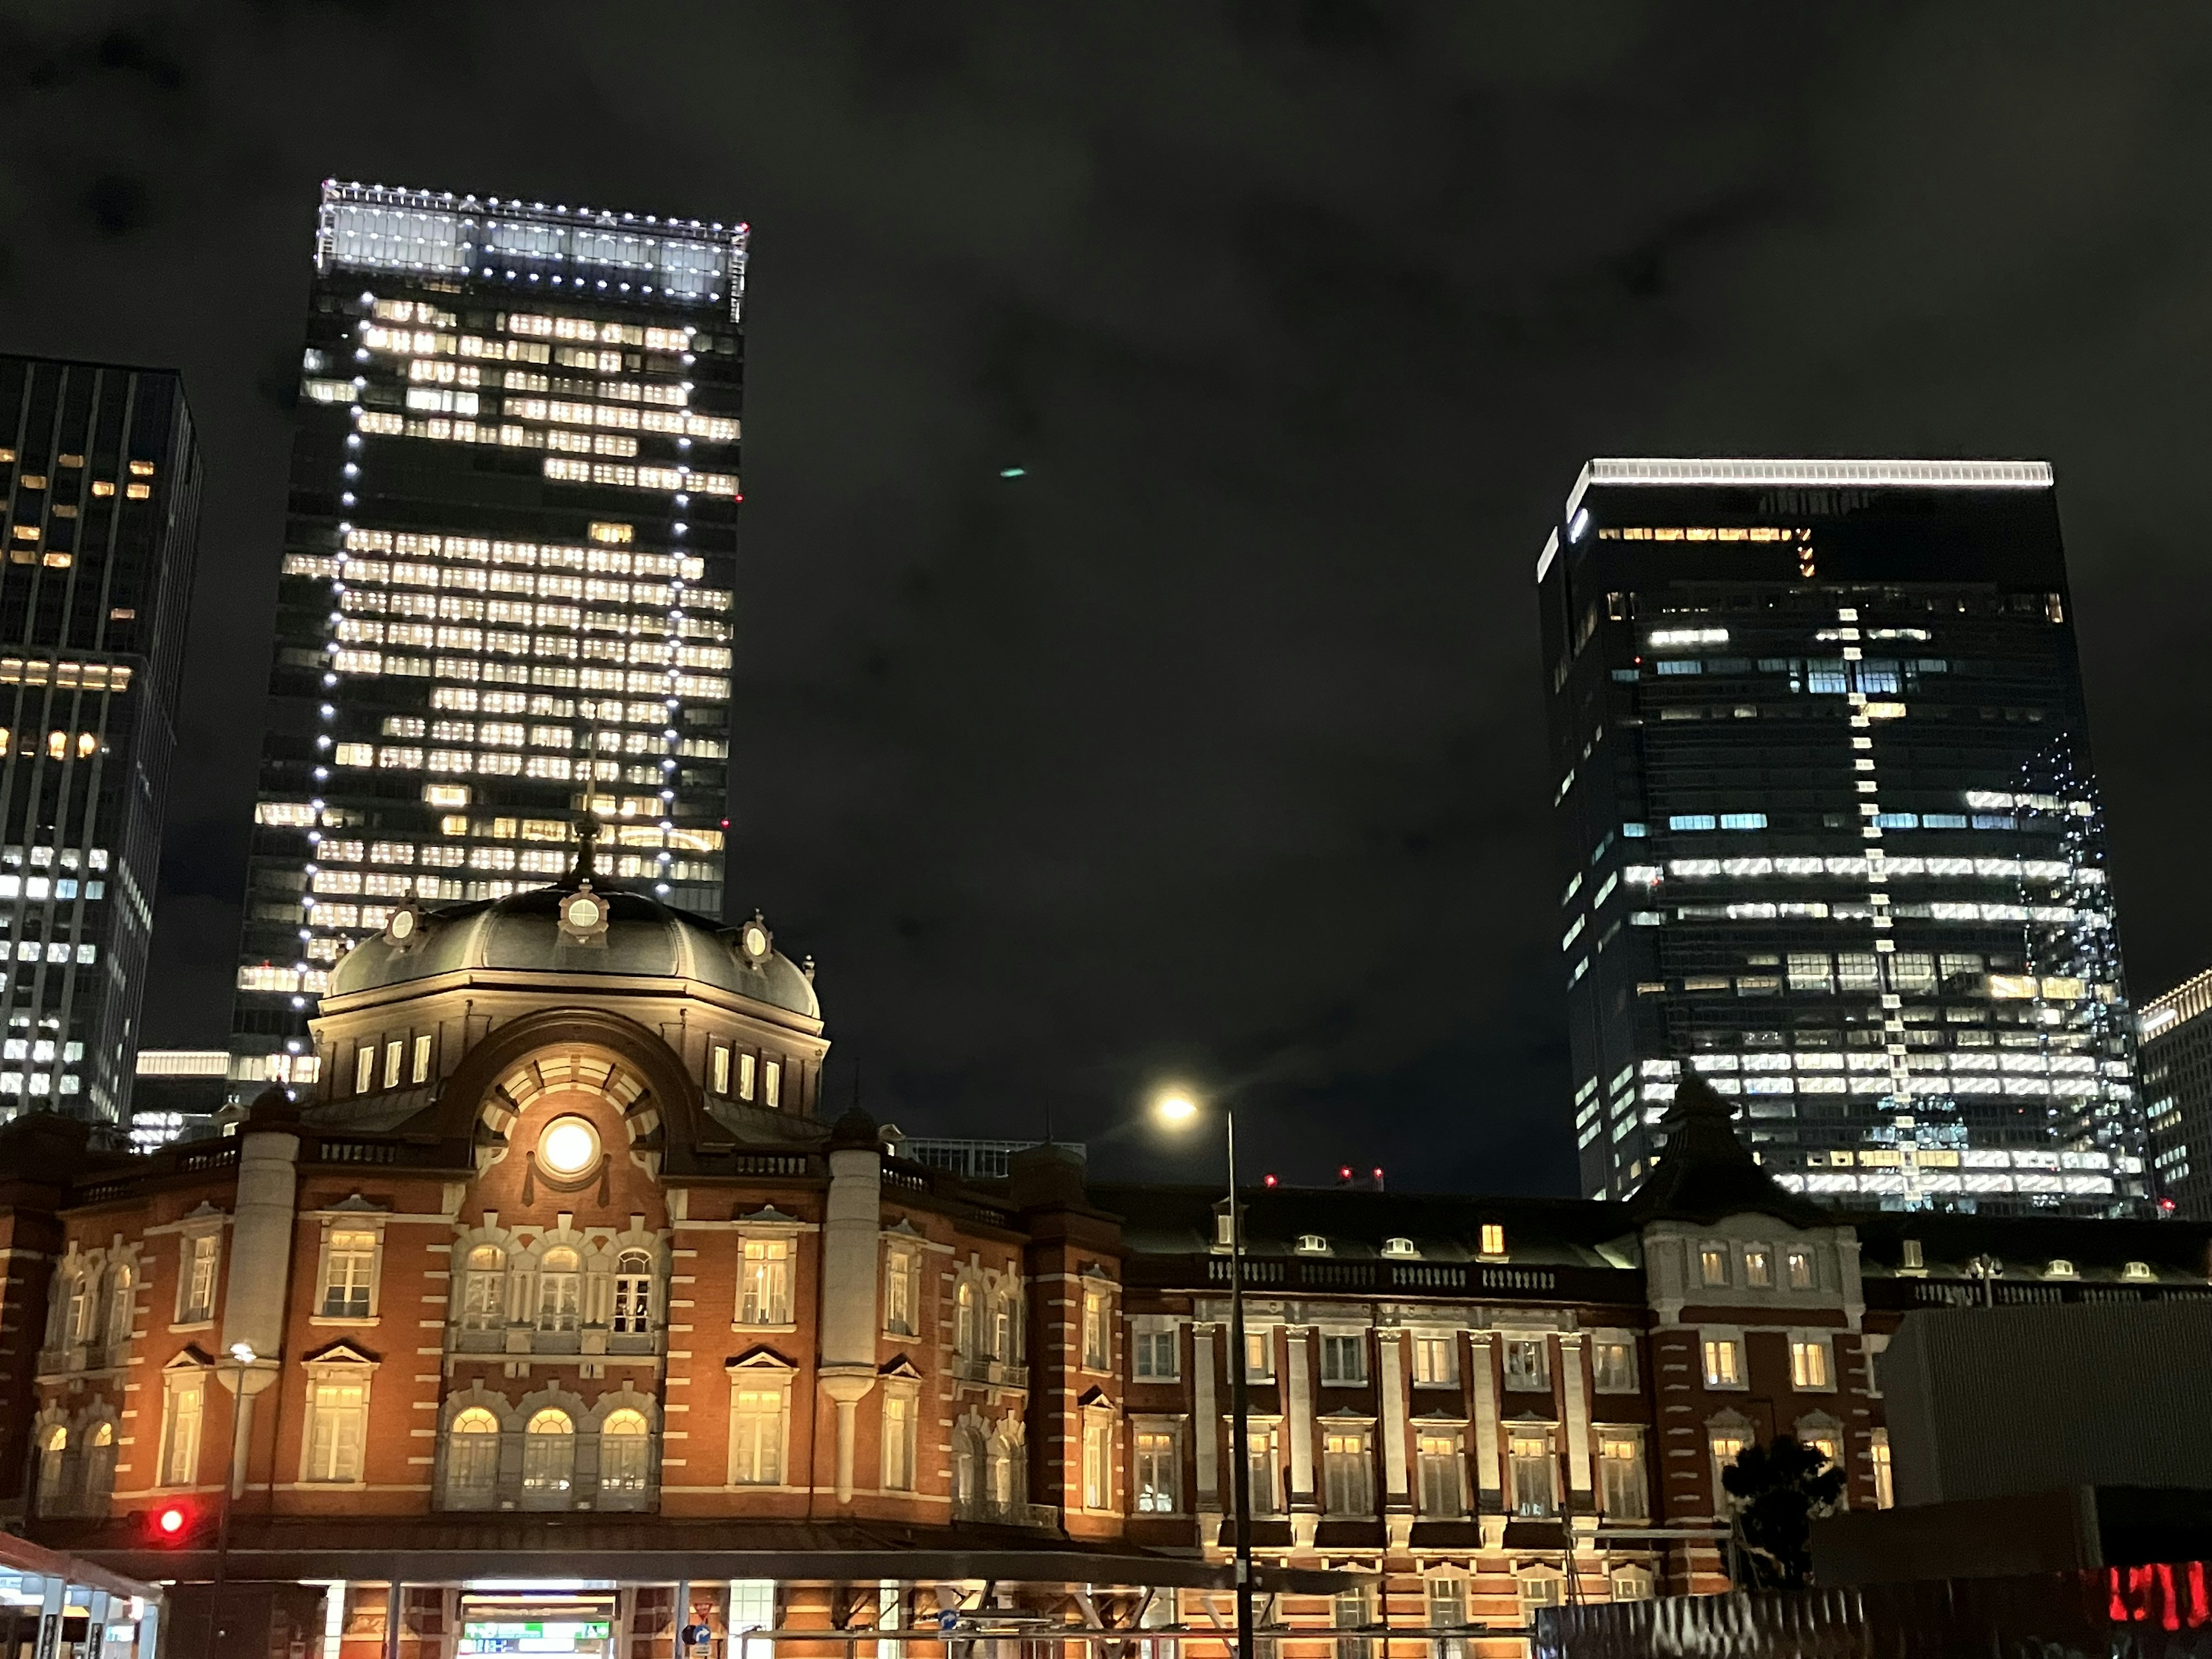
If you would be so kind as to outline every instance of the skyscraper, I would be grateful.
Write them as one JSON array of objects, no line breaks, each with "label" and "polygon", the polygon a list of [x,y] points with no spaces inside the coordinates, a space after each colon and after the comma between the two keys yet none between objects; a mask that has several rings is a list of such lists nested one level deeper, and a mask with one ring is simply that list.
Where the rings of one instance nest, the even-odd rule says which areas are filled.
[{"label": "skyscraper", "polygon": [[2050,468],[2038,462],[1595,459],[1579,477],[1537,568],[1559,827],[1561,967],[1568,1005],[1575,1126],[1584,1191],[1615,1198],[1636,1188],[1662,1148],[1656,1125],[1686,1067],[1739,1103],[1745,1134],[1784,1187],[1845,1205],[2147,1213],[2146,1138]]},{"label": "skyscraper", "polygon": [[2162,1202],[2192,1221],[2212,1218],[2212,970],[2206,970],[2142,1004],[2138,1027],[2142,1086],[2152,1142],[2152,1163]]},{"label": "skyscraper", "polygon": [[746,228],[627,212],[327,182],[318,220],[271,682],[272,708],[257,808],[232,1046],[237,1079],[300,1077],[307,1012],[341,951],[411,903],[499,896],[568,868],[580,814],[607,825],[598,867],[677,905],[719,916],[721,903]]},{"label": "skyscraper", "polygon": [[0,356],[0,974],[6,1024],[0,1047],[0,1118],[37,1108],[108,1123],[122,1117],[134,1068],[195,556],[201,465],[179,379],[165,370]]}]

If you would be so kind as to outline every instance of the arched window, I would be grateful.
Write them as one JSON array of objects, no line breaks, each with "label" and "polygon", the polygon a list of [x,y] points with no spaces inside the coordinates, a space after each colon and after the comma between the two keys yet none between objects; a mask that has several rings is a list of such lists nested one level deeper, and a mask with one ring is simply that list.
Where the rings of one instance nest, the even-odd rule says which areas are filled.
[{"label": "arched window", "polygon": [[977,1357],[978,1314],[976,1289],[972,1281],[963,1279],[956,1290],[955,1349],[957,1356],[971,1358]]},{"label": "arched window", "polygon": [[1014,1461],[1009,1443],[1002,1434],[994,1434],[987,1443],[987,1487],[989,1501],[995,1509],[1004,1510],[1015,1501]]},{"label": "arched window", "polygon": [[68,1433],[65,1426],[57,1424],[46,1430],[40,1437],[36,1503],[40,1515],[57,1515],[62,1511],[66,1489],[66,1462],[68,1448]]},{"label": "arched window", "polygon": [[90,1341],[95,1315],[94,1275],[89,1272],[81,1272],[72,1277],[69,1296],[66,1340],[73,1344]]},{"label": "arched window", "polygon": [[459,1413],[451,1424],[447,1450],[446,1488],[448,1504],[472,1507],[489,1502],[496,1487],[500,1427],[496,1416],[483,1407],[471,1407]]},{"label": "arched window", "polygon": [[471,1330],[491,1330],[504,1325],[506,1254],[499,1246],[486,1244],[474,1247],[465,1259],[461,1309],[463,1328]]},{"label": "arched window", "polygon": [[991,1332],[991,1358],[1009,1363],[1017,1358],[1016,1350],[1017,1303],[1011,1290],[1002,1289],[995,1299]]},{"label": "arched window", "polygon": [[653,1267],[650,1255],[641,1250],[625,1251],[618,1257],[616,1270],[612,1332],[623,1334],[647,1334],[652,1328]]},{"label": "arched window", "polygon": [[539,1498],[556,1498],[567,1494],[572,1488],[574,1456],[574,1427],[566,1413],[550,1407],[537,1413],[527,1424],[524,1440],[523,1489],[526,1493]]},{"label": "arched window", "polygon": [[120,1265],[114,1269],[109,1282],[106,1343],[112,1347],[125,1346],[131,1339],[135,1310],[134,1278],[129,1265]]},{"label": "arched window", "polygon": [[603,1493],[640,1494],[646,1490],[650,1445],[647,1424],[643,1415],[635,1410],[623,1409],[609,1413],[601,1427],[599,1488]]},{"label": "arched window", "polygon": [[116,1428],[112,1422],[101,1421],[93,1427],[88,1439],[84,1478],[85,1508],[88,1513],[104,1516],[112,1493],[117,1455]]},{"label": "arched window", "polygon": [[540,1265],[537,1297],[537,1328],[542,1331],[574,1331],[578,1327],[580,1299],[580,1264],[577,1251],[563,1247],[545,1252]]}]

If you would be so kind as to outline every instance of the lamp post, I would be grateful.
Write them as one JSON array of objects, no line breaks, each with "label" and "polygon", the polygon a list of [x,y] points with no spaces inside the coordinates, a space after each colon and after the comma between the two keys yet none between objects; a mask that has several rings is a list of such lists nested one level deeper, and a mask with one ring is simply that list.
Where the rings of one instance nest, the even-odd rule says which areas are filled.
[{"label": "lamp post", "polygon": [[225,1584],[230,1520],[234,1497],[242,1484],[247,1458],[240,1444],[247,1372],[259,1357],[249,1342],[234,1342],[228,1351],[237,1367],[228,1454],[232,1468],[226,1474],[218,1519],[216,1553],[209,1603],[207,1659],[216,1659],[216,1638],[224,1632],[218,1631],[219,1603]]},{"label": "lamp post", "polygon": [[[1231,1484],[1238,1659],[1256,1659],[1252,1552],[1246,1340],[1243,1288],[1242,1218],[1237,1180],[1233,1110],[1221,1108],[1225,1139],[1231,1273],[1231,1329],[1230,1382],[1232,1453]],[[1171,1127],[1189,1123],[1199,1116],[1199,1104],[1187,1093],[1173,1091],[1161,1096],[1155,1107],[1158,1117]]]}]

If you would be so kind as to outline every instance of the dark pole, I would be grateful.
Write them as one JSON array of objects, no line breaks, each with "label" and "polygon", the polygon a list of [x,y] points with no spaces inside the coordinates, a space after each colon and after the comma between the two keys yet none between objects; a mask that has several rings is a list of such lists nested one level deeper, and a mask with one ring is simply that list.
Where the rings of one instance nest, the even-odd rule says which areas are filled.
[{"label": "dark pole", "polygon": [[1256,1659],[1251,1537],[1250,1474],[1247,1391],[1248,1364],[1243,1291],[1242,1218],[1237,1190],[1233,1112],[1224,1109],[1231,1248],[1231,1395],[1233,1463],[1232,1484],[1238,1659]]},{"label": "dark pole", "polygon": [[234,1357],[237,1372],[228,1454],[230,1467],[226,1473],[219,1515],[216,1555],[207,1620],[208,1644],[204,1659],[215,1659],[218,1637],[228,1633],[218,1628],[219,1603],[225,1584],[231,1511],[234,1492],[242,1481],[246,1459],[240,1440],[247,1362]]}]

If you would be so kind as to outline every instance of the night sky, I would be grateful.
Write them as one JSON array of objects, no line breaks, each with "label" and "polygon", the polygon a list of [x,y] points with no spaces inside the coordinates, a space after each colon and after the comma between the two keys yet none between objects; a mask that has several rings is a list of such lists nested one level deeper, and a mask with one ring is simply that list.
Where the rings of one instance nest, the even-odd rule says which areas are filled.
[{"label": "night sky", "polygon": [[0,349],[179,366],[202,429],[210,487],[145,1032],[151,1044],[218,1045],[226,1035],[317,186],[325,175],[752,223],[730,890],[819,963],[836,1096],[921,1133],[1076,1134],[1116,1174],[1203,1171],[1132,1123],[1151,1082],[1174,1073],[1234,1093],[1257,1163],[1299,1181],[1380,1163],[1397,1186],[1567,1192],[1572,1169],[1532,562],[1583,459],[1600,453],[2047,456],[2057,466],[2133,988],[2154,993],[2209,961],[2203,540],[2212,431],[2212,10],[2196,5],[1173,5],[228,3],[137,8],[55,0],[0,9]]}]

